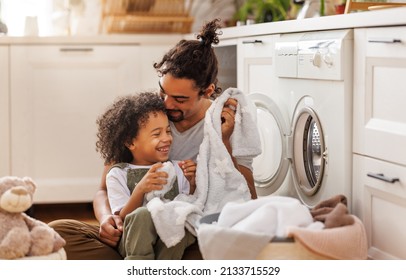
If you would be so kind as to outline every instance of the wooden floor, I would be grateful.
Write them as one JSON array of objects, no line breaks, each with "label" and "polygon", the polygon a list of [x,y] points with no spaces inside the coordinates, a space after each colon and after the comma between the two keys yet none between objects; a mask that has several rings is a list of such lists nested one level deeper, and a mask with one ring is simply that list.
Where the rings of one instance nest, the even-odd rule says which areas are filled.
[{"label": "wooden floor", "polygon": [[27,211],[27,214],[33,217],[46,223],[54,220],[61,219],[73,219],[87,222],[93,224],[99,224],[95,218],[93,210],[92,203],[70,203],[68,204],[36,204]]}]

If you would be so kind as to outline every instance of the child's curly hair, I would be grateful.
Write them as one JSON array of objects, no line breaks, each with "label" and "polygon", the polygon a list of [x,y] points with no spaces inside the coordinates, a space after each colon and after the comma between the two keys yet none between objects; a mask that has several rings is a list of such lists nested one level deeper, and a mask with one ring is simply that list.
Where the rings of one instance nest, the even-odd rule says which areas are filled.
[{"label": "child's curly hair", "polygon": [[126,144],[131,143],[134,138],[138,135],[139,129],[148,121],[150,112],[156,114],[159,112],[166,114],[164,103],[157,93],[147,92],[143,92],[134,95],[130,95],[117,98],[113,104],[97,119],[98,131],[97,135],[98,139],[96,143],[96,151],[100,152],[106,164],[122,162],[132,162],[133,156],[126,146]]},{"label": "child's curly hair", "polygon": [[177,45],[167,52],[159,63],[152,64],[160,76],[162,76],[169,73],[176,78],[184,78],[193,80],[195,82],[195,86],[200,90],[200,95],[204,95],[204,91],[212,82],[215,86],[215,91],[211,98],[215,99],[222,92],[221,88],[217,86],[218,80],[218,62],[212,44],[218,44],[219,42],[218,35],[222,35],[222,32],[217,33],[217,29],[220,28],[220,19],[215,19],[205,24],[200,32],[197,36],[197,40],[181,40]]}]

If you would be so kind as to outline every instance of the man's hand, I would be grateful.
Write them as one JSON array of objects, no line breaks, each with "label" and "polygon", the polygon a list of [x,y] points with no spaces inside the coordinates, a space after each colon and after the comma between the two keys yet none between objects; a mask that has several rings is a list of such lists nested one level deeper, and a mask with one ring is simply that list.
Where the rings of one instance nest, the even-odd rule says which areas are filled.
[{"label": "man's hand", "polygon": [[183,170],[183,173],[186,178],[189,182],[190,186],[190,190],[189,194],[193,194],[196,188],[196,183],[195,181],[197,165],[196,164],[193,160],[183,160],[185,161],[181,161],[178,163],[179,167]]},{"label": "man's hand", "polygon": [[235,121],[235,115],[238,103],[236,99],[229,98],[224,104],[224,106],[221,113],[221,119],[222,123],[221,126],[222,136],[223,142],[228,142],[232,133],[233,133]]},{"label": "man's hand", "polygon": [[107,215],[103,220],[100,225],[99,234],[100,240],[106,244],[112,247],[117,247],[119,241],[121,237],[123,230],[123,222],[119,215]]}]

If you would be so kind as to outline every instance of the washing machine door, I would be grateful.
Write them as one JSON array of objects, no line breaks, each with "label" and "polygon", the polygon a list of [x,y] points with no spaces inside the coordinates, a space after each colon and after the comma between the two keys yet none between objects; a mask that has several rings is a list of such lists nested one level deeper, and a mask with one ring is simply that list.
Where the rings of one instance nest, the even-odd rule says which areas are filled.
[{"label": "washing machine door", "polygon": [[293,168],[293,175],[297,192],[302,202],[309,206],[314,206],[311,197],[317,193],[322,185],[327,163],[327,149],[322,127],[321,122],[316,112],[311,106],[312,102],[310,97],[304,97],[295,108],[293,120],[293,138],[292,136],[293,154],[292,160]]},{"label": "washing machine door", "polygon": [[262,196],[271,194],[278,190],[286,178],[290,163],[287,154],[287,143],[286,136],[290,134],[289,122],[283,116],[280,109],[274,101],[269,97],[263,94],[257,93],[253,93],[248,96],[256,106],[257,118],[257,122],[261,143],[262,153],[253,159],[253,173],[257,194]]}]

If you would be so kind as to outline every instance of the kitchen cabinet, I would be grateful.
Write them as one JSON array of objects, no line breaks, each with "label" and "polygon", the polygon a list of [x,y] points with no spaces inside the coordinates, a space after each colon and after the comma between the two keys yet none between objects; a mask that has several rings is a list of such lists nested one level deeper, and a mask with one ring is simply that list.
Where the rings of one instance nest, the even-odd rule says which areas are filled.
[{"label": "kitchen cabinet", "polygon": [[368,28],[356,29],[354,33],[354,134],[353,150],[354,154],[353,199],[353,212],[364,221],[368,237],[370,257],[374,259],[406,259],[406,253],[403,244],[406,237],[406,185],[406,116],[403,111],[406,106],[406,45],[406,27],[387,27],[385,28]]},{"label": "kitchen cabinet", "polygon": [[238,55],[237,62],[237,87],[247,94],[256,92],[265,93],[271,90],[277,81],[276,75],[274,75],[274,50],[275,42],[280,35],[266,35],[264,36],[259,36],[247,37],[238,39],[237,51]]},{"label": "kitchen cabinet", "polygon": [[95,149],[97,128],[96,119],[117,96],[149,88],[157,88],[157,76],[152,66],[153,60],[159,59],[167,46],[153,48],[135,45],[10,45],[10,110],[11,144],[10,167],[12,175],[32,177],[38,186],[34,199],[38,203],[91,202],[100,183],[103,166],[103,161]]},{"label": "kitchen cabinet", "polygon": [[0,136],[0,177],[5,176],[10,174],[10,143],[9,110],[9,97],[10,99],[9,90],[9,75],[8,62],[9,56],[8,54],[9,50],[9,46],[0,46]]}]

